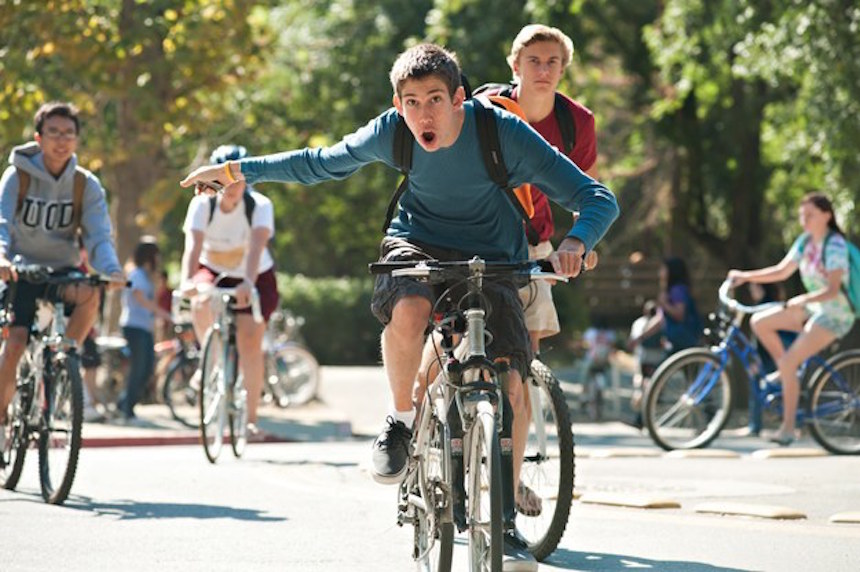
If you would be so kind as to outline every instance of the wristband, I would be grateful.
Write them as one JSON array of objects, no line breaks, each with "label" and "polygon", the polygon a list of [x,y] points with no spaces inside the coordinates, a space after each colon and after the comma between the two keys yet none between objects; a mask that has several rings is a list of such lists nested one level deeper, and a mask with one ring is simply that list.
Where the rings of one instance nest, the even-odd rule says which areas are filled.
[{"label": "wristband", "polygon": [[230,183],[234,183],[238,180],[233,176],[231,169],[230,168],[230,164],[229,162],[225,162],[224,167],[225,172],[228,179]]}]

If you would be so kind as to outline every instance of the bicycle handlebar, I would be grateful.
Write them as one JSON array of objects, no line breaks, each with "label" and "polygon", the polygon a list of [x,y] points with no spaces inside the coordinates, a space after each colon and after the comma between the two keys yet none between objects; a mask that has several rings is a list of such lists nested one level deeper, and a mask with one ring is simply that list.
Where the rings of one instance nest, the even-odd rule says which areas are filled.
[{"label": "bicycle handlebar", "polygon": [[730,292],[733,288],[733,280],[726,279],[720,286],[718,292],[720,302],[731,310],[745,314],[753,314],[762,311],[784,306],[781,302],[768,302],[751,306],[743,304],[730,296]]},{"label": "bicycle handlebar", "polygon": [[411,276],[417,278],[431,279],[435,274],[442,279],[449,277],[461,277],[471,274],[479,274],[485,277],[497,275],[519,276],[531,280],[553,280],[567,282],[570,278],[554,272],[550,263],[544,260],[517,262],[491,262],[475,257],[470,260],[455,261],[423,260],[376,262],[368,265],[370,273],[375,275],[384,274],[390,274],[394,276]]},{"label": "bicycle handlebar", "polygon": [[[236,294],[238,287],[222,287],[211,284],[194,284],[194,290],[198,293],[203,295],[216,294],[229,296],[235,300]],[[255,322],[262,323],[263,319],[260,301],[259,293],[256,287],[252,285],[250,290],[251,304],[250,303],[252,316]],[[175,298],[171,310],[175,318],[179,314]],[[219,281],[224,276],[219,276],[215,282]],[[179,293],[179,297],[190,298]]]}]

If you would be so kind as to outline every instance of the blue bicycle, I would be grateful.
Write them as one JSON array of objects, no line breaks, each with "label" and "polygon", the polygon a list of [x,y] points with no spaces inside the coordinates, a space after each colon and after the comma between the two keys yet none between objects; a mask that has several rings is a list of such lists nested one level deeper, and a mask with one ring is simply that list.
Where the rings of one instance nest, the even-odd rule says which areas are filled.
[{"label": "blue bicycle", "polygon": [[[700,448],[706,446],[718,436],[730,418],[732,406],[732,383],[730,365],[734,356],[742,365],[750,384],[750,390],[764,411],[782,417],[782,384],[767,382],[757,350],[739,328],[746,315],[771,308],[781,303],[769,303],[752,306],[742,304],[730,296],[731,282],[725,281],[719,289],[719,306],[712,331],[715,342],[710,348],[693,348],[679,352],[663,362],[653,375],[643,403],[643,418],[653,441],[665,450]],[[822,447],[836,454],[860,454],[860,350],[848,350],[836,354],[825,360],[819,356],[813,356],[802,365],[798,373],[801,384],[801,401],[798,407],[797,426],[807,425],[811,434]]]}]

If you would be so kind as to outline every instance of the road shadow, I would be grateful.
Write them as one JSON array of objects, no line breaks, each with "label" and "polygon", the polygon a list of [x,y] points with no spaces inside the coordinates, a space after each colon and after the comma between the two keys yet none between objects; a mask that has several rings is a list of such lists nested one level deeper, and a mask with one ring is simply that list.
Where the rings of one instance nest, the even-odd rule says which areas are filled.
[{"label": "road shadow", "polygon": [[269,459],[265,460],[255,461],[259,463],[287,467],[302,467],[306,466],[317,467],[329,467],[337,469],[346,468],[352,468],[359,467],[361,463],[353,462],[341,462],[314,460],[274,460]]},{"label": "road shadow", "polygon": [[65,502],[64,507],[76,510],[91,512],[96,516],[113,517],[120,520],[190,518],[199,520],[216,519],[229,519],[258,522],[283,522],[288,518],[266,515],[264,511],[227,506],[192,503],[144,502],[125,499],[108,502],[100,502],[87,497],[74,495]]},{"label": "road shadow", "polygon": [[753,569],[743,569],[731,567],[725,567],[704,563],[679,560],[672,561],[664,560],[656,560],[628,555],[573,551],[559,548],[545,560],[544,564],[563,569],[587,572],[598,571],[602,572],[638,570],[652,570],[662,572],[758,572]]}]

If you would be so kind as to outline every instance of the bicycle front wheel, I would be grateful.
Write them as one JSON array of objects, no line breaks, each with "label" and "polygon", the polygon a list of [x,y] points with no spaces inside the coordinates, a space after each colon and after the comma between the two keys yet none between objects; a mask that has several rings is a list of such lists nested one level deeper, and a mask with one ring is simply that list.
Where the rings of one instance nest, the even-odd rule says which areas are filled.
[{"label": "bicycle front wheel", "polygon": [[860,454],[860,350],[847,352],[816,372],[810,386],[809,423],[810,433],[821,446],[831,452],[838,454]]},{"label": "bicycle front wheel", "polygon": [[198,359],[189,357],[185,355],[178,355],[170,364],[167,371],[162,391],[162,395],[164,402],[168,407],[174,419],[191,428],[197,428],[199,424],[198,406],[199,390],[190,383],[199,364]]},{"label": "bicycle front wheel", "polygon": [[61,504],[67,499],[75,476],[82,439],[83,405],[83,393],[79,357],[74,353],[70,352],[54,366],[54,374],[52,378],[47,376],[44,381],[45,401],[39,440],[39,469],[42,497],[50,504]]},{"label": "bicycle front wheel", "polygon": [[488,400],[477,403],[477,414],[469,432],[467,487],[468,505],[468,537],[470,569],[473,572],[502,572],[503,536],[501,458],[499,437],[492,405]]},{"label": "bicycle front wheel", "polygon": [[704,348],[692,348],[680,352],[663,362],[654,374],[644,400],[643,417],[649,433],[656,444],[666,450],[699,448],[707,445],[715,439],[728,421],[731,410],[731,383],[726,368],[717,355]]},{"label": "bicycle front wheel", "polygon": [[518,510],[516,524],[518,532],[527,541],[529,550],[538,560],[543,560],[556,549],[564,533],[569,517],[573,496],[575,467],[574,452],[574,440],[568,407],[563,393],[556,378],[547,366],[538,360],[534,360],[531,365],[526,387],[528,391],[531,408],[531,418],[524,458],[520,474],[521,496],[525,494],[534,495],[540,500],[539,507],[524,507],[533,509],[527,514],[522,510]]},{"label": "bicycle front wheel", "polygon": [[3,448],[0,452],[0,486],[8,490],[14,490],[17,485],[21,475],[26,454],[30,442],[29,431],[26,422],[26,413],[29,409],[29,403],[23,394],[30,388],[25,388],[19,385],[6,411],[6,421],[0,429],[4,432]]},{"label": "bicycle front wheel", "polygon": [[450,474],[450,450],[447,446],[450,437],[446,438],[444,426],[435,419],[431,421],[425,452],[419,454],[417,485],[418,497],[409,496],[415,510],[414,525],[414,557],[419,572],[450,572],[452,563],[454,527],[452,520],[450,484],[446,482],[446,474]]},{"label": "bicycle front wheel", "polygon": [[229,363],[225,371],[227,375],[227,382],[231,388],[230,394],[232,398],[229,405],[229,423],[231,447],[236,458],[241,457],[247,444],[248,407],[247,402],[247,392],[243,376],[238,373],[238,357],[235,345],[230,348]]},{"label": "bicycle front wheel", "polygon": [[275,398],[275,403],[282,407],[301,405],[308,403],[317,395],[320,381],[319,363],[310,351],[300,345],[293,343],[288,343],[276,349],[267,361],[267,382]]},{"label": "bicycle front wheel", "polygon": [[205,340],[201,370],[201,381],[199,399],[200,426],[201,438],[207,459],[212,463],[216,462],[222,448],[227,414],[223,356],[223,335],[220,329],[210,328]]}]

